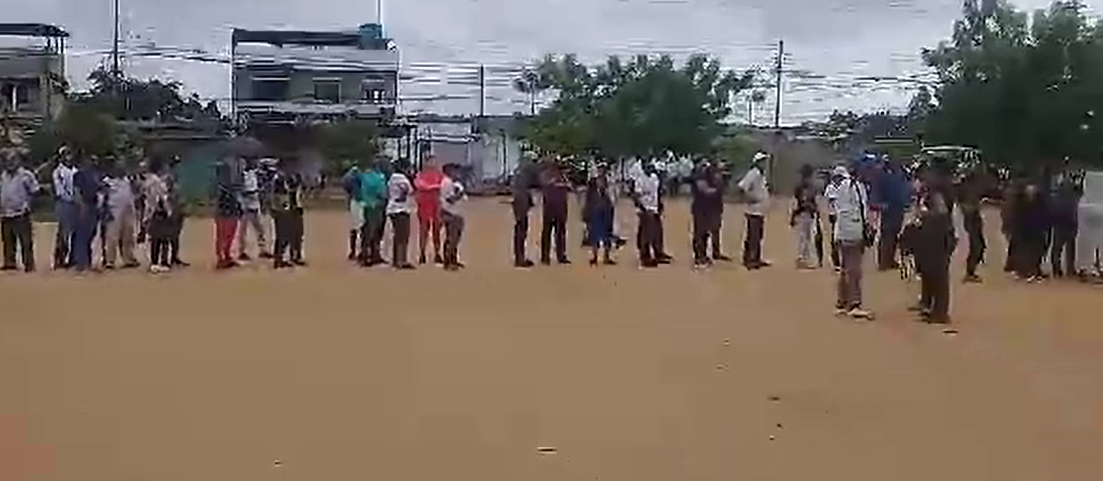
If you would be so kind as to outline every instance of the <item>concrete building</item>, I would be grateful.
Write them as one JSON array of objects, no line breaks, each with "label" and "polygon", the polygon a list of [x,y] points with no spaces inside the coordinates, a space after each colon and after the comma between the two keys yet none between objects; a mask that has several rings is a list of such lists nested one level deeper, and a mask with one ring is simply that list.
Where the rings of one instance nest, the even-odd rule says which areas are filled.
[{"label": "concrete building", "polygon": [[261,124],[312,124],[347,118],[389,120],[394,116],[397,100],[399,52],[391,40],[383,36],[382,26],[378,24],[363,24],[355,31],[259,31],[235,29],[232,35],[232,107],[235,120],[244,125]]},{"label": "concrete building", "polygon": [[65,42],[69,34],[57,26],[42,24],[0,23],[0,37],[18,37],[28,40],[24,45],[12,47],[0,47],[0,116],[18,124],[35,125],[46,119],[52,119],[60,115],[64,102],[65,68]]},{"label": "concrete building", "polygon": [[415,131],[419,152],[432,155],[441,163],[452,163],[465,166],[470,176],[467,180],[476,190],[492,189],[505,181],[517,167],[522,151],[519,135],[521,123],[516,116],[485,116],[481,117],[421,115],[409,119],[416,127]]}]

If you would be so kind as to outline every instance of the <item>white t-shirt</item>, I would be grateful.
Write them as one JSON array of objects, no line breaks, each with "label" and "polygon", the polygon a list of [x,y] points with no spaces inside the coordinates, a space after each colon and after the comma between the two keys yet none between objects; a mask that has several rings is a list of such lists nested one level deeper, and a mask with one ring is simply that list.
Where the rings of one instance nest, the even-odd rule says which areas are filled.
[{"label": "white t-shirt", "polygon": [[256,169],[248,169],[243,172],[241,200],[242,207],[247,210],[259,210],[261,207],[259,187],[259,179]]},{"label": "white t-shirt", "polygon": [[635,191],[640,204],[645,211],[653,213],[657,213],[659,209],[659,203],[660,181],[657,174],[641,174],[635,181]]},{"label": "white t-shirt", "polygon": [[824,197],[827,202],[827,208],[829,215],[837,215],[838,211],[837,204],[839,193],[839,185],[832,181],[830,181],[827,185],[824,192]]},{"label": "white t-shirt", "polygon": [[769,193],[766,178],[760,168],[756,167],[752,167],[738,183],[738,187],[746,194],[748,201],[745,211],[745,214],[761,216],[765,214],[768,207]]},{"label": "white t-shirt", "polygon": [[133,209],[135,197],[132,184],[129,178],[125,177],[107,177],[104,182],[107,188],[106,193],[106,203],[111,212],[116,213],[120,213],[127,209]]},{"label": "white t-shirt", "polygon": [[408,177],[401,173],[394,173],[387,182],[388,202],[386,208],[387,215],[396,214],[412,214],[415,209],[415,201],[413,195],[413,186]]},{"label": "white t-shirt", "polygon": [[461,182],[446,176],[441,185],[440,193],[441,207],[444,212],[458,216],[462,215],[462,205],[466,199],[466,194],[465,189]]}]

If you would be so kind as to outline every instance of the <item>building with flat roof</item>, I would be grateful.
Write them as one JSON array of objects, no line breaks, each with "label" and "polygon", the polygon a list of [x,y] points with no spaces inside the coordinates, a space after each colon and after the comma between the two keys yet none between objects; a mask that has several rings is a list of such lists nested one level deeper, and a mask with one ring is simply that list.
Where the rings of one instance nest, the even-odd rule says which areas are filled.
[{"label": "building with flat roof", "polygon": [[56,118],[60,113],[64,104],[65,68],[65,42],[70,34],[55,25],[18,23],[0,23],[0,37],[20,37],[29,40],[24,46],[0,48],[0,117],[19,124],[36,124],[46,119]]},{"label": "building with flat roof", "polygon": [[262,31],[235,29],[232,35],[232,105],[235,121],[245,126],[279,124],[306,125],[350,118],[388,121],[394,117],[397,101],[399,53],[392,40],[385,37],[380,24],[364,24],[354,31]]}]

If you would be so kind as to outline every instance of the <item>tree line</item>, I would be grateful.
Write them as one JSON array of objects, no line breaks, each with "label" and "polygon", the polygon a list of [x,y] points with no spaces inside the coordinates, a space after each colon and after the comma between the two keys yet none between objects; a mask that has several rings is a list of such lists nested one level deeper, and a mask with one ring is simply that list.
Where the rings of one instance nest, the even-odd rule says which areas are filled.
[{"label": "tree line", "polygon": [[[934,73],[935,81],[916,90],[905,114],[836,112],[825,122],[828,133],[856,135],[867,141],[877,137],[910,138],[925,145],[950,144],[980,148],[989,162],[1023,169],[1069,159],[1084,165],[1103,167],[1103,24],[1089,14],[1081,0],[1057,0],[1048,7],[1028,14],[1005,0],[964,0],[961,18],[954,22],[951,38],[922,51],[923,64]],[[614,159],[665,154],[726,156],[734,151],[747,156],[746,141],[726,136],[734,98],[747,92],[761,100],[761,92],[750,90],[760,72],[724,68],[716,58],[695,54],[679,65],[669,56],[638,56],[626,61],[615,55],[597,67],[584,65],[573,55],[549,55],[515,80],[516,89],[532,96],[551,94],[555,98],[532,118],[526,129],[526,139],[543,153],[567,156],[597,156]]]}]

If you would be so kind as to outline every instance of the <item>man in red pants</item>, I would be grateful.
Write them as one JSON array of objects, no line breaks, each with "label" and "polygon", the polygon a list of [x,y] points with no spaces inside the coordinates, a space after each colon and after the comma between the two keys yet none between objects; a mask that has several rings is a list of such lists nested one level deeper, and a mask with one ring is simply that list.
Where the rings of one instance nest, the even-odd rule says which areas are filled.
[{"label": "man in red pants", "polygon": [[237,231],[239,220],[243,213],[239,195],[240,186],[236,180],[233,165],[228,162],[221,162],[216,169],[217,182],[216,229],[215,247],[217,260],[216,269],[223,270],[238,266],[231,253],[232,247]]},{"label": "man in red pants", "polygon": [[440,236],[442,227],[440,212],[440,198],[444,175],[435,158],[429,157],[426,161],[421,171],[417,175],[414,182],[415,194],[419,224],[419,246],[420,250],[419,263],[423,264],[427,262],[426,251],[428,240],[431,232],[433,242],[434,262],[438,264],[444,263],[441,254],[441,241]]}]

